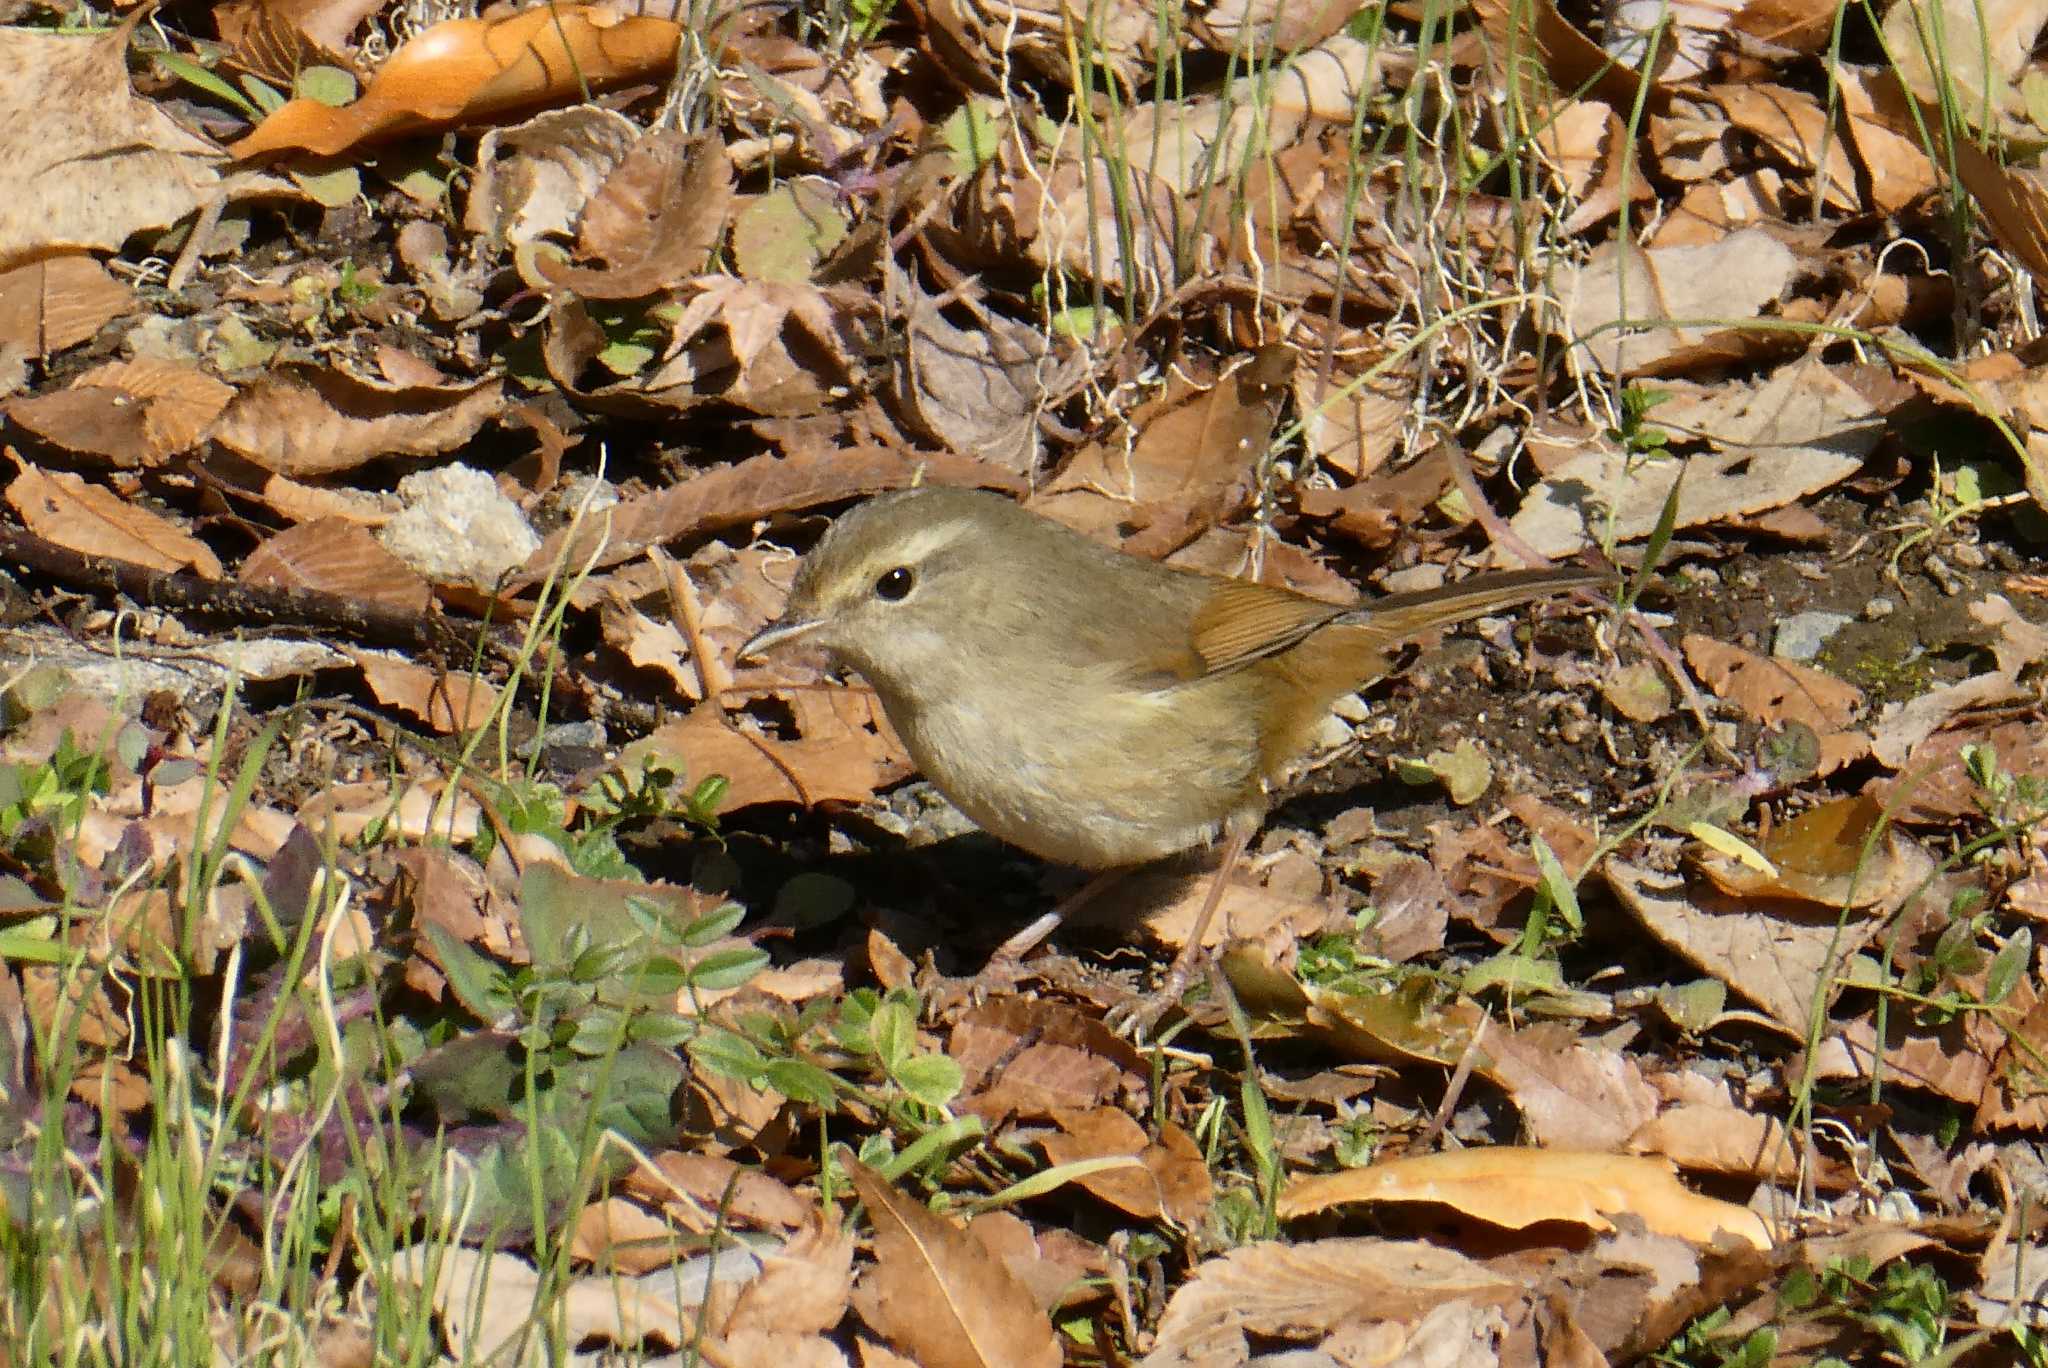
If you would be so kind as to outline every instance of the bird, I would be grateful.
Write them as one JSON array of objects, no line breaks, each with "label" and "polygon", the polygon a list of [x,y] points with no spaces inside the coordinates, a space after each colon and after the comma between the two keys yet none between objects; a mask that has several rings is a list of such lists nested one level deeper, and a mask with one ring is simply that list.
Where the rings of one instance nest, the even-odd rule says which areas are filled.
[{"label": "bird", "polygon": [[[1431,630],[1547,596],[1610,583],[1611,571],[1576,567],[1494,572],[1436,588],[1339,605],[1275,586],[1188,570],[1130,556],[991,492],[933,485],[874,496],[838,517],[799,564],[783,613],[740,647],[739,662],[805,642],[869,683],[917,767],[971,820],[1003,841],[1046,860],[1110,875],[1203,846],[1222,845],[1225,854],[1194,931],[1157,996],[1162,1001],[1184,992],[1230,868],[1288,784],[1336,700],[1386,672],[1386,651]],[[1013,967],[1104,881],[1098,881],[1002,943],[984,973],[997,976]]]}]

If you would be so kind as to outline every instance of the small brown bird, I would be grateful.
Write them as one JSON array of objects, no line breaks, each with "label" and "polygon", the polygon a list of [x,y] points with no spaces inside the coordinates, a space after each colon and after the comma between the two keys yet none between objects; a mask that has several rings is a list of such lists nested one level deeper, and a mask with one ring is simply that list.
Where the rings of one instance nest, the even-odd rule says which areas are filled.
[{"label": "small brown bird", "polygon": [[[991,493],[934,486],[878,496],[843,515],[800,565],[784,614],[741,647],[741,660],[802,639],[867,679],[919,768],[965,813],[989,832],[1037,856],[1097,871],[1118,870],[1224,839],[1230,852],[1163,994],[1179,996],[1231,866],[1337,699],[1384,673],[1384,651],[1427,631],[1548,595],[1609,582],[1609,573],[1575,568],[1486,574],[1450,586],[1344,606],[1249,581],[1225,579],[1132,558]],[[990,964],[1016,961],[1057,925],[1073,901],[1008,940]]]}]

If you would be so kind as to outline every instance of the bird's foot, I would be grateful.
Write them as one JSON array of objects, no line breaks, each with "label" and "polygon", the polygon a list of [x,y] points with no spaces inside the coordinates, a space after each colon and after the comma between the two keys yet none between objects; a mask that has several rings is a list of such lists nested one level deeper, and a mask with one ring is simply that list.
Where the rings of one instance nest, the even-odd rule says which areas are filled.
[{"label": "bird's foot", "polygon": [[1014,990],[1031,972],[1020,958],[1004,954],[999,950],[975,976],[942,979],[932,988],[928,998],[928,1014],[935,1019],[981,1005],[994,995]]},{"label": "bird's foot", "polygon": [[1201,952],[1197,946],[1177,956],[1166,978],[1156,990],[1136,995],[1112,1008],[1105,1016],[1105,1024],[1115,1033],[1139,1044],[1152,1034],[1159,1023],[1168,1013],[1181,1005],[1181,998],[1191,984],[1196,969],[1213,973],[1214,957]]}]

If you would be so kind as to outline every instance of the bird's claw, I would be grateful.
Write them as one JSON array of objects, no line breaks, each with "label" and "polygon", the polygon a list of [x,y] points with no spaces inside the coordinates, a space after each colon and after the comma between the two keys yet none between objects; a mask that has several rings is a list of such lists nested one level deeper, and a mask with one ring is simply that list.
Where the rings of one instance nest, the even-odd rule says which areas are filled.
[{"label": "bird's claw", "polygon": [[970,977],[946,979],[934,989],[929,1000],[929,1016],[940,1019],[957,1010],[980,1007],[994,994],[1015,989],[1029,972],[1020,959],[998,953],[991,958],[980,972]]},{"label": "bird's claw", "polygon": [[1154,991],[1139,994],[1112,1008],[1105,1016],[1105,1024],[1115,1033],[1135,1043],[1142,1043],[1169,1012],[1179,1005],[1196,967],[1209,968],[1206,956],[1190,961],[1184,956],[1176,960],[1163,983]]},{"label": "bird's claw", "polygon": [[1170,1008],[1175,1005],[1175,999],[1155,992],[1139,995],[1110,1009],[1104,1019],[1105,1025],[1114,1033],[1135,1043],[1142,1043]]}]

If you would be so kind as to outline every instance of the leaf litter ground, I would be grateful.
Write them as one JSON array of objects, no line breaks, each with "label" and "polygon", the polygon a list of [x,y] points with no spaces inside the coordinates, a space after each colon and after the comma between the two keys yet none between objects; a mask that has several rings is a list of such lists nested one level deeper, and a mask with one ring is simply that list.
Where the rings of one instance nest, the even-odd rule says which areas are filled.
[{"label": "leaf litter ground", "polygon": [[[1754,4],[1672,23],[1673,55],[1639,86],[1623,18],[1587,28],[1546,5],[1208,12],[1182,29],[1133,8],[1077,34],[1041,11],[953,4],[725,16],[681,48],[674,19],[573,6],[460,19],[224,8],[63,36],[32,6],[0,33],[14,157],[106,166],[90,195],[46,174],[0,222],[9,520],[0,1079],[9,1341],[48,1358],[87,1334],[105,1361],[357,1362],[612,1349],[653,1361],[1231,1364],[1285,1346],[1337,1361],[1600,1362],[2043,1361],[2036,1300],[2044,1023],[2031,927],[2046,914],[2042,433],[2031,290],[2047,263],[2039,179],[2011,153],[2039,134],[2039,18],[2022,5],[1893,4],[1881,14]],[[1593,547],[1660,572],[1629,615],[1552,605],[1424,644],[1338,719],[1231,890],[1222,980],[1158,1045],[1103,1026],[1188,935],[1202,862],[1137,874],[1010,992],[969,999],[955,980],[1075,882],[976,833],[910,770],[871,697],[802,666],[732,667],[827,513],[918,479],[994,487],[1131,552],[1337,597]],[[1936,20],[1983,37],[1927,59]]]}]

